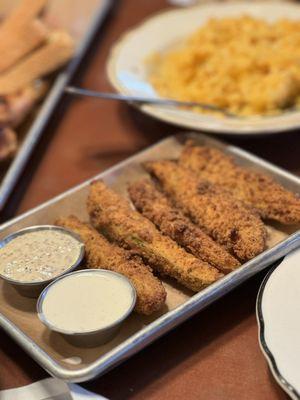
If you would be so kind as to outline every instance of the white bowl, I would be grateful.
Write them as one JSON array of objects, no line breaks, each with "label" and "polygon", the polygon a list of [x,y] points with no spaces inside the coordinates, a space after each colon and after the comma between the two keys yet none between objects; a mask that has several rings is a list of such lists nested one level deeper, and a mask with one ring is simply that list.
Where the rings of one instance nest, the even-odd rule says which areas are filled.
[{"label": "white bowl", "polygon": [[[134,95],[157,98],[159,95],[148,80],[148,68],[145,61],[151,54],[164,51],[194,32],[211,18],[237,17],[245,14],[271,22],[280,19],[300,20],[300,5],[296,3],[284,2],[255,2],[250,1],[202,4],[184,9],[175,9],[164,11],[149,17],[143,22],[122,36],[114,46],[109,56],[107,64],[107,72],[110,82],[118,92],[127,95]],[[207,131],[215,133],[240,135],[259,134],[272,134],[298,128],[300,124],[300,111],[285,112],[277,116],[237,118],[211,116],[173,107],[163,107],[155,105],[144,104],[137,106],[139,110],[156,118],[176,125],[188,128]]]}]

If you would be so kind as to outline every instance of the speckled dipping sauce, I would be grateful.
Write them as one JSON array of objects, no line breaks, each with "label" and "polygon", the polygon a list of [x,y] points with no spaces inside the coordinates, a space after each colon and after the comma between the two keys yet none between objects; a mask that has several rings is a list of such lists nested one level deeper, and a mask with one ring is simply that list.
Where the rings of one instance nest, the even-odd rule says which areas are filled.
[{"label": "speckled dipping sauce", "polygon": [[19,232],[5,243],[0,249],[0,274],[5,278],[16,281],[23,282],[40,282],[50,280],[64,272],[77,263],[81,255],[83,244],[78,240],[66,231],[57,227],[45,227],[34,229],[34,227]]}]

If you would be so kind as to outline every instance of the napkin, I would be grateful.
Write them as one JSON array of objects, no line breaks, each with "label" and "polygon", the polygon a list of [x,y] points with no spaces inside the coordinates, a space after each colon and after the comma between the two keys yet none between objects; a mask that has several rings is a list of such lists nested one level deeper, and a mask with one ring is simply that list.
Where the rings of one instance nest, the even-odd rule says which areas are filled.
[{"label": "napkin", "polygon": [[70,383],[66,383],[58,379],[54,378],[48,378],[43,380],[42,380],[26,386],[14,389],[11,389],[0,391],[0,399],[3,400],[69,400],[86,400],[90,399],[97,400],[108,400],[104,397],[86,390],[76,384]]}]

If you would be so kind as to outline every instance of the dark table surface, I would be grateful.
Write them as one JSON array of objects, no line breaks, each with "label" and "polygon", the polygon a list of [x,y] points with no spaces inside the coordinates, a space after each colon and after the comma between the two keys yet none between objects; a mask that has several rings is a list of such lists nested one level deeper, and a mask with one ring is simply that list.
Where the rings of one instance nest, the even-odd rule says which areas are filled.
[{"label": "dark table surface", "polygon": [[[120,366],[93,382],[85,384],[86,387],[111,399],[192,399],[198,400],[287,399],[286,395],[277,385],[259,348],[255,312],[255,304],[257,292],[265,271],[156,342]],[[36,157],[29,166],[19,185],[19,190],[11,200],[10,213],[18,204],[17,215],[62,192],[166,136],[178,131],[178,129],[150,118],[124,104],[113,102],[102,102],[92,99],[83,99],[70,102],[65,99],[46,132],[47,139],[40,144]],[[96,36],[89,54],[77,75],[76,83],[98,90],[111,90],[105,71],[105,63],[111,47],[121,34],[153,13],[169,6],[164,0],[123,0],[116,3],[104,27]],[[220,138],[250,151],[295,173],[300,174],[300,158],[297,152],[300,142],[299,131],[279,135],[242,138],[225,136]],[[0,330],[0,389],[14,388],[36,381],[48,375],[18,347],[4,332]]]}]

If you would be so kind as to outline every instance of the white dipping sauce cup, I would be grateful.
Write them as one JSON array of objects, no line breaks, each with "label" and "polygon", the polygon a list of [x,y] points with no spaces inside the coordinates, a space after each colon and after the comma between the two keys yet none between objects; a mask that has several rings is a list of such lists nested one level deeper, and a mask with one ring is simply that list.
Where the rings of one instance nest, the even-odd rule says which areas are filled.
[{"label": "white dipping sauce cup", "polygon": [[[77,346],[92,347],[109,341],[118,331],[123,321],[127,318],[134,308],[136,301],[136,293],[135,289],[129,280],[122,275],[111,271],[100,269],[90,269],[88,270],[82,270],[70,273],[58,278],[46,287],[41,294],[37,303],[37,311],[40,319],[46,327],[55,332],[62,334],[68,341]],[[122,288],[124,299],[124,304],[118,297],[118,293],[112,296],[114,287]],[[76,314],[78,311],[78,321]],[[94,327],[89,330],[89,326]],[[97,304],[94,303],[96,298]],[[89,279],[93,276],[93,280]]]}]

